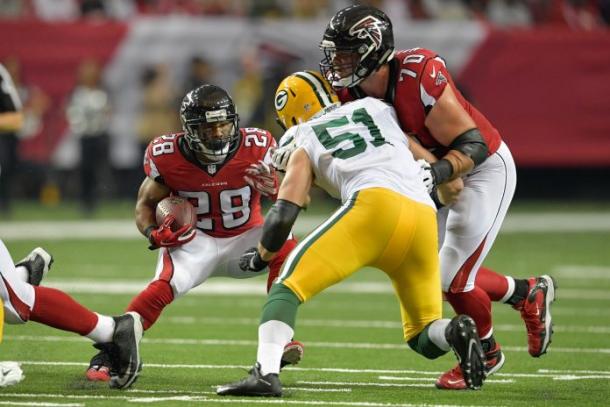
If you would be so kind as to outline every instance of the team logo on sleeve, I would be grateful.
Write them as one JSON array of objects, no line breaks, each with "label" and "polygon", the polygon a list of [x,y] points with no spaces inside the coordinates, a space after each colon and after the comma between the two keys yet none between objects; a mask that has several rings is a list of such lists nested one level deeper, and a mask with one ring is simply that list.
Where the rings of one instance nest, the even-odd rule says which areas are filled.
[{"label": "team logo on sleeve", "polygon": [[376,50],[381,46],[382,38],[382,31],[381,29],[386,23],[372,16],[366,16],[351,27],[349,31],[349,35],[355,36],[360,39],[370,39]]}]

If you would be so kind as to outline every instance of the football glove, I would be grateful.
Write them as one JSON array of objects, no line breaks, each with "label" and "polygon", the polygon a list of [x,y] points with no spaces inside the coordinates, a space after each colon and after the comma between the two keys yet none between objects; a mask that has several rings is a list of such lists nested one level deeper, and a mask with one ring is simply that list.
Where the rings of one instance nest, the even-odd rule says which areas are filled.
[{"label": "football glove", "polygon": [[432,169],[430,163],[423,159],[416,160],[420,167],[420,171],[419,174],[427,190],[428,194],[432,194],[435,185],[434,181],[434,177],[432,173]]},{"label": "football glove", "polygon": [[296,148],[296,143],[293,141],[283,146],[281,146],[275,149],[272,154],[272,163],[275,168],[279,171],[285,172],[287,167],[290,156]]},{"label": "football glove", "polygon": [[266,268],[269,262],[262,259],[259,252],[258,252],[257,248],[253,247],[244,252],[241,256],[239,260],[239,265],[240,269],[244,271],[255,272],[259,272]]},{"label": "football glove", "polygon": [[177,247],[189,242],[196,236],[196,230],[189,224],[185,225],[174,231],[171,230],[171,225],[175,220],[174,216],[170,215],[165,218],[165,219],[162,225],[151,231],[148,237],[150,244],[149,249],[154,250],[160,247]]},{"label": "football glove", "polygon": [[258,191],[263,195],[270,198],[274,198],[277,194],[278,190],[278,180],[274,169],[268,164],[260,160],[255,164],[251,164],[245,171],[247,175],[244,176],[244,180],[253,188]]}]

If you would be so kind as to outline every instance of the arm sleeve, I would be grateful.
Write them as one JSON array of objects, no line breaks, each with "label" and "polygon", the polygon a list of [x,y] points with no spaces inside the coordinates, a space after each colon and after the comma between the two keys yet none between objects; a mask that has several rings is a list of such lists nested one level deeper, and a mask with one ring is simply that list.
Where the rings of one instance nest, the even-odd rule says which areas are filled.
[{"label": "arm sleeve", "polygon": [[0,63],[0,113],[7,112],[15,112],[21,110],[22,106],[17,90],[7,70]]},{"label": "arm sleeve", "polygon": [[448,84],[451,77],[447,69],[443,60],[439,56],[428,60],[422,71],[420,81],[420,98],[426,112],[430,111]]}]

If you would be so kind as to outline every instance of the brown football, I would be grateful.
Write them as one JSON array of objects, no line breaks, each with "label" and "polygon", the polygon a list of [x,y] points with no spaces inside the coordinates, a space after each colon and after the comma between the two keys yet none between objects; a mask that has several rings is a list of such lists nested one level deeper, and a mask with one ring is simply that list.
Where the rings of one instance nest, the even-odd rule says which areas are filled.
[{"label": "brown football", "polygon": [[172,215],[176,220],[170,225],[170,230],[175,231],[187,224],[195,227],[197,220],[196,212],[194,207],[187,199],[177,196],[169,196],[160,201],[157,205],[155,215],[157,224],[160,225],[164,222],[167,216]]}]

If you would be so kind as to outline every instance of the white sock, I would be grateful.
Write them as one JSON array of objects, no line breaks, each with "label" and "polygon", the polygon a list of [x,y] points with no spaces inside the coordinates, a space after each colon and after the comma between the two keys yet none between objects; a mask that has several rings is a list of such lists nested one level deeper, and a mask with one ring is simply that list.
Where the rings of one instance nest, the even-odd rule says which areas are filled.
[{"label": "white sock", "polygon": [[22,281],[27,283],[29,278],[29,273],[26,267],[24,266],[17,266],[19,267],[15,267],[15,274],[17,275],[18,279]]},{"label": "white sock", "polygon": [[440,319],[433,322],[429,325],[428,332],[428,336],[433,343],[443,351],[448,351],[451,349],[450,345],[447,341],[445,335],[445,331],[450,321],[449,319]]},{"label": "white sock", "polygon": [[508,288],[506,293],[503,297],[499,302],[504,303],[512,296],[515,290],[515,282],[513,278],[511,277],[506,276],[505,278],[506,278],[508,284]]},{"label": "white sock", "polygon": [[264,323],[259,326],[259,339],[257,355],[257,360],[260,364],[261,368],[261,373],[263,376],[271,373],[279,374],[281,360],[285,345],[290,342],[294,334],[293,329],[287,324],[281,321],[276,320],[272,320]]},{"label": "white sock", "polygon": [[85,336],[92,340],[96,343],[103,343],[112,342],[113,335],[115,327],[115,323],[113,318],[108,316],[102,315],[95,313],[98,317],[98,321],[94,329],[89,333]]}]

